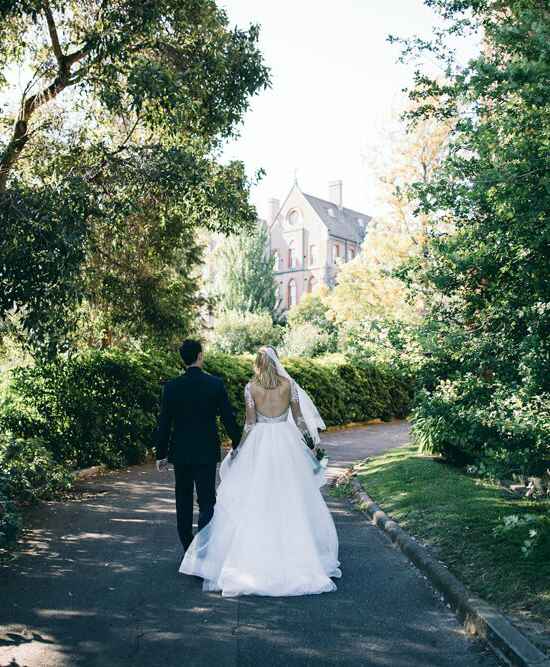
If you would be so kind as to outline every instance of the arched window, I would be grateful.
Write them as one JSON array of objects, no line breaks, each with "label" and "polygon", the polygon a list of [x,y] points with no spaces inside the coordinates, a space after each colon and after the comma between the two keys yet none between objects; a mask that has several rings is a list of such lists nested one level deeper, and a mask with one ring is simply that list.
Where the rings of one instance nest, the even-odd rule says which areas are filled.
[{"label": "arched window", "polygon": [[354,248],[349,248],[348,251],[348,259],[349,261],[353,260],[355,256],[355,252]]},{"label": "arched window", "polygon": [[274,260],[273,266],[275,271],[279,271],[280,267],[281,258],[278,250],[274,250],[272,254],[273,254]]},{"label": "arched window", "polygon": [[310,245],[309,262],[310,266],[316,266],[317,264],[317,249],[316,245]]},{"label": "arched window", "polygon": [[312,293],[315,288],[316,284],[316,280],[314,276],[312,276],[309,278],[308,285],[308,292],[311,293]]},{"label": "arched window", "polygon": [[294,245],[294,241],[290,241],[288,251],[288,265],[290,269],[295,268],[296,268],[297,263],[296,262],[296,250]]},{"label": "arched window", "polygon": [[298,225],[301,221],[301,217],[300,213],[297,209],[293,209],[288,213],[287,218],[289,225],[294,226]]},{"label": "arched window", "polygon": [[340,245],[337,243],[335,243],[332,248],[333,252],[333,262],[335,265],[337,261],[340,257]]},{"label": "arched window", "polygon": [[296,305],[297,301],[297,292],[296,283],[292,278],[288,284],[288,307],[290,308],[295,305]]}]

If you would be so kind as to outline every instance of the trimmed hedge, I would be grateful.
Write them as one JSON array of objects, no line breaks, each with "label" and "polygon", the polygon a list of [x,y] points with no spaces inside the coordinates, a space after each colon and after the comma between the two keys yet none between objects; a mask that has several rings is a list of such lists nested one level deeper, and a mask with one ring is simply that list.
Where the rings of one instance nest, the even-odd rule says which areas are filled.
[{"label": "trimmed hedge", "polygon": [[[31,501],[50,497],[68,486],[67,470],[100,464],[115,467],[142,462],[153,444],[162,383],[182,371],[176,356],[155,354],[94,351],[66,359],[13,371],[7,391],[0,404],[0,461],[0,541],[14,534],[18,522],[13,516],[13,500]],[[355,365],[336,355],[323,359],[284,359],[285,364],[290,374],[309,392],[328,426],[379,418],[403,417],[408,413],[412,391],[412,381],[386,368],[370,364]],[[244,388],[252,375],[253,355],[233,356],[211,352],[206,358],[205,370],[223,378],[239,420],[244,421]]]},{"label": "trimmed hedge", "polygon": [[93,351],[88,353],[29,368],[16,369],[0,412],[0,431],[9,432],[19,438],[40,438],[57,462],[80,468],[100,464],[116,467],[141,462],[151,441],[156,422],[161,379],[174,376],[179,371],[176,363],[169,358],[156,355]]},{"label": "trimmed hedge", "polygon": [[[388,420],[394,417],[404,417],[408,414],[412,398],[412,380],[388,368],[366,363],[359,365],[353,364],[339,355],[332,355],[325,358],[312,359],[286,358],[282,360],[290,375],[310,394],[327,426],[339,425],[378,418]],[[223,378],[230,398],[240,419],[244,420],[244,387],[251,378],[254,357],[250,355],[231,357],[221,354],[208,354],[205,367],[208,372]]]},{"label": "trimmed hedge", "polygon": [[[181,366],[174,356],[95,351],[63,360],[13,371],[8,391],[0,407],[0,432],[9,432],[16,438],[28,439],[37,438],[51,454],[54,461],[76,468],[102,464],[114,467],[141,462],[152,445],[162,382],[181,373]],[[394,371],[374,364],[353,364],[337,354],[323,359],[310,360],[295,358],[283,360],[289,372],[312,397],[328,426],[377,418],[406,417],[411,401],[412,381]],[[252,376],[253,356],[231,356],[219,353],[212,353],[206,356],[205,370],[223,378],[239,419],[244,421],[244,387]]]}]

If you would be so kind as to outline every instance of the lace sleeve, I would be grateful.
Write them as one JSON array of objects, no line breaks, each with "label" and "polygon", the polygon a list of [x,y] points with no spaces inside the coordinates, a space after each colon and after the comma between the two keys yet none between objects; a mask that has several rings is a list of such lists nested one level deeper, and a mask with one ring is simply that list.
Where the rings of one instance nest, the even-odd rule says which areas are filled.
[{"label": "lace sleeve", "polygon": [[241,440],[241,445],[256,423],[256,413],[255,402],[251,390],[250,383],[248,383],[245,388],[244,392],[245,404],[245,423],[243,431],[243,436]]},{"label": "lace sleeve", "polygon": [[292,415],[296,425],[303,434],[309,433],[309,431],[301,410],[300,405],[298,389],[296,384],[293,380],[291,383],[291,395],[290,404]]}]

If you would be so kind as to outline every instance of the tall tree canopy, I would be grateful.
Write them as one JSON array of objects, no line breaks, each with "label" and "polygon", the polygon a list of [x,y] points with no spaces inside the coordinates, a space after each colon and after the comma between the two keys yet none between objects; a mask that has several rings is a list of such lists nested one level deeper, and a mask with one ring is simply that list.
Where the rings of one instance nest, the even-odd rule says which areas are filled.
[{"label": "tall tree canopy", "polygon": [[254,25],[247,30],[231,29],[225,14],[212,0],[164,0],[102,3],[98,1],[50,2],[1,2],[0,6],[0,86],[11,101],[17,98],[11,80],[15,67],[29,80],[16,104],[9,104],[0,111],[0,317],[12,313],[33,345],[56,349],[75,320],[77,303],[87,312],[100,309],[102,323],[108,330],[121,324],[131,333],[145,330],[154,333],[185,328],[195,296],[190,275],[200,255],[193,239],[197,225],[225,232],[253,225],[256,213],[248,201],[249,186],[242,163],[219,164],[217,157],[224,140],[234,134],[252,96],[270,82],[257,45],[258,29]]},{"label": "tall tree canopy", "polygon": [[[461,460],[479,460],[517,470],[540,471],[550,463],[550,229],[547,216],[550,209],[550,7],[539,0],[426,0],[426,4],[437,9],[447,21],[447,28],[436,31],[433,42],[406,41],[404,55],[429,53],[441,60],[448,77],[441,82],[419,72],[410,95],[418,106],[409,119],[456,119],[448,156],[431,183],[417,183],[414,194],[420,199],[419,211],[434,223],[448,222],[447,232],[433,233],[426,249],[426,261],[414,260],[402,275],[422,284],[429,309],[420,340],[429,359],[424,376],[425,391],[417,411],[416,432],[423,442]],[[484,36],[483,50],[464,68],[459,68],[449,45],[452,37],[474,31]]]},{"label": "tall tree canopy", "polygon": [[250,233],[227,237],[220,244],[211,260],[216,266],[216,273],[214,279],[214,295],[222,310],[255,313],[266,312],[273,315],[276,307],[276,287],[274,277],[274,259],[269,252],[269,235],[265,224],[259,221]]}]

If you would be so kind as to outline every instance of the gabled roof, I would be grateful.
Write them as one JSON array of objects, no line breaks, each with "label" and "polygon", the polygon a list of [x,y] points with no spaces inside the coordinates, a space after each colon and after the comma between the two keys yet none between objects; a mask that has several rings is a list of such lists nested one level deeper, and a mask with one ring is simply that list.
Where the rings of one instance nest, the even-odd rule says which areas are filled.
[{"label": "gabled roof", "polygon": [[340,208],[334,203],[303,193],[302,194],[314,209],[327,228],[331,235],[344,239],[360,243],[364,240],[366,229],[372,217],[345,207]]}]

